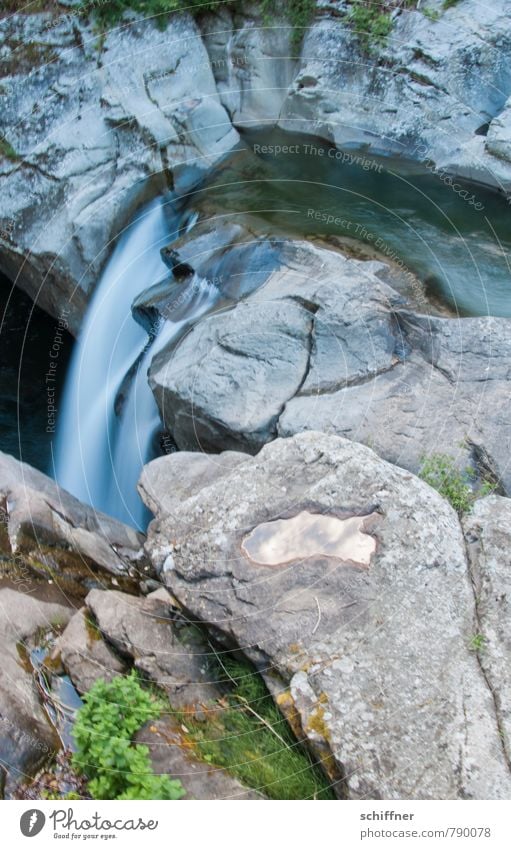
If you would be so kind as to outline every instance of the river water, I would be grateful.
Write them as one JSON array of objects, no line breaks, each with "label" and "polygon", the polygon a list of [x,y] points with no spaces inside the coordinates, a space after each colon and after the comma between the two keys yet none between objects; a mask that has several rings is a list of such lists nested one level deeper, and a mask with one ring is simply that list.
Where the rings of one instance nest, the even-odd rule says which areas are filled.
[{"label": "river water", "polygon": [[[131,305],[137,296],[170,274],[160,258],[160,249],[179,236],[184,221],[197,218],[249,215],[251,226],[263,232],[322,238],[365,255],[382,257],[420,281],[429,297],[460,315],[511,316],[511,206],[493,192],[455,180],[451,186],[442,173],[432,173],[425,164],[412,166],[359,153],[339,152],[325,144],[297,136],[264,133],[246,136],[245,143],[218,167],[200,187],[181,200],[179,215],[170,201],[158,199],[140,211],[119,238],[97,286],[67,370],[66,387],[58,416],[57,437],[46,434],[41,369],[48,359],[46,352],[55,332],[55,321],[30,310],[19,292],[5,314],[0,339],[4,352],[4,397],[0,411],[0,447],[53,474],[60,484],[84,501],[142,529],[149,519],[135,489],[142,465],[160,452],[158,438],[161,428],[157,408],[147,382],[147,370],[156,351],[180,337],[185,328],[213,309],[222,295],[210,281],[192,279],[186,309],[157,329],[152,339],[132,318]],[[37,417],[30,416],[32,396],[37,395]],[[71,351],[70,337],[66,337],[64,364]],[[16,348],[8,344],[13,338],[26,340]]]}]

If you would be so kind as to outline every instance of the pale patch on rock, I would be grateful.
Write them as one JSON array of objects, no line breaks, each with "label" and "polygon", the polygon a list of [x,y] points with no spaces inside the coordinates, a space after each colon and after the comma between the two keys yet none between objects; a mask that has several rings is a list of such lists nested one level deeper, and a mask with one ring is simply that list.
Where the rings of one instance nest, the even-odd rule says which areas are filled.
[{"label": "pale patch on rock", "polygon": [[343,561],[350,561],[362,566],[369,566],[371,557],[376,547],[376,540],[365,532],[364,528],[367,517],[353,517],[342,519],[337,517],[302,511],[293,517],[260,524],[252,530],[242,543],[242,551],[250,560],[261,565],[274,566],[317,556],[331,557]]}]

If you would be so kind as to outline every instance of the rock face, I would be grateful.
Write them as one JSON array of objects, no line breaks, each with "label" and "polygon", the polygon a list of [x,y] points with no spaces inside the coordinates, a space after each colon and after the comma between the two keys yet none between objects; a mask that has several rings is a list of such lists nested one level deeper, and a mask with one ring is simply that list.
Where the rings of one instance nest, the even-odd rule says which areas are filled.
[{"label": "rock face", "polygon": [[[269,443],[257,456],[212,479],[198,475],[195,491],[169,510],[164,495],[151,494],[151,503],[161,505],[149,531],[147,547],[167,587],[189,614],[201,620],[228,645],[240,647],[265,676],[279,706],[320,755],[330,754],[331,779],[341,779],[348,798],[507,798],[511,789],[510,755],[500,733],[509,668],[497,646],[488,671],[472,648],[480,627],[463,534],[455,512],[435,491],[407,472],[385,462],[367,448],[335,436],[311,432]],[[338,518],[365,517],[364,532],[374,538],[375,549],[368,566],[356,557],[314,555],[272,566],[257,565],[243,553],[243,543],[263,524],[297,516],[304,510]],[[175,456],[159,461],[160,488],[171,490]],[[495,498],[477,507],[473,520],[487,526],[486,516],[496,511]],[[480,534],[489,533],[500,551],[508,539],[484,528]],[[501,569],[496,580],[507,593],[510,577]],[[496,555],[489,551],[481,568],[493,569]],[[502,709],[494,696],[497,684],[502,694]],[[487,604],[496,606],[490,587]],[[218,458],[209,458],[214,469]]]},{"label": "rock face", "polygon": [[318,429],[372,445],[384,458],[416,473],[425,454],[436,452],[443,443],[458,455],[461,463],[471,463],[478,472],[490,473],[506,492],[511,492],[511,472],[508,461],[511,435],[507,406],[511,360],[510,320],[490,318],[453,319],[419,314],[406,307],[402,297],[385,283],[385,267],[379,262],[361,262],[311,243],[282,241],[279,267],[267,274],[266,284],[229,310],[216,313],[192,328],[175,348],[162,350],[153,360],[149,377],[165,424],[181,448],[214,451],[232,449],[255,453],[272,438]]},{"label": "rock face", "polygon": [[[388,45],[367,56],[345,18],[351,6],[344,0],[320,2],[298,58],[293,58],[289,21],[271,27],[250,7],[201,16],[201,31],[188,14],[173,15],[162,32],[149,21],[114,28],[99,40],[92,23],[72,6],[64,12],[9,15],[0,20],[0,75],[3,103],[1,120],[0,181],[3,201],[0,222],[1,270],[49,312],[57,317],[66,306],[68,326],[76,334],[88,299],[112,244],[138,203],[170,188],[183,195],[239,139],[236,128],[275,127],[325,138],[337,145],[395,155],[411,161],[432,161],[438,168],[511,192],[511,172],[508,98],[511,90],[511,41],[508,0],[496,0],[482,8],[478,0],[466,0],[445,11],[441,0],[430,0],[427,7],[440,13],[437,22],[412,9],[396,13]],[[40,209],[51,211],[41,222]]]},{"label": "rock face", "polygon": [[2,648],[2,663],[0,667],[0,787],[8,796],[15,781],[31,774],[43,761],[48,759],[59,749],[60,743],[40,703],[32,674],[24,668],[18,646],[22,645],[41,628],[48,628],[57,620],[64,624],[74,611],[63,604],[40,601],[36,596],[1,586],[0,591],[0,641]]},{"label": "rock face", "polygon": [[[113,240],[127,222],[134,207],[147,198],[172,188],[184,191],[223,154],[235,144],[238,137],[217,94],[208,56],[196,26],[188,15],[174,16],[163,33],[149,21],[113,29],[99,40],[93,24],[74,9],[65,12],[7,16],[0,21],[0,72],[3,105],[0,128],[7,146],[0,148],[0,183],[3,200],[0,223],[1,270],[19,285],[47,311],[58,317],[64,307],[69,310],[68,323],[76,334],[89,296]],[[41,220],[41,208],[50,211]]]},{"label": "rock face", "polygon": [[28,570],[43,577],[55,577],[67,590],[78,591],[79,585],[99,585],[101,580],[114,578],[118,581],[133,584],[136,580],[147,576],[148,566],[143,550],[144,537],[128,526],[91,508],[69,494],[44,474],[0,451],[0,550],[7,570]]},{"label": "rock face", "polygon": [[477,502],[471,514],[465,518],[463,523],[472,570],[472,574],[477,601],[478,631],[482,639],[478,656],[479,662],[493,695],[502,733],[502,738],[508,758],[511,759],[511,683],[509,675],[503,674],[503,670],[511,670],[511,637],[509,630],[511,607],[511,500],[497,496],[490,496]]},{"label": "rock face", "polygon": [[420,10],[402,10],[394,15],[391,34],[385,47],[372,46],[371,55],[364,52],[353,28],[346,22],[352,5],[344,0],[320,0],[314,21],[306,33],[299,60],[290,63],[290,25],[284,20],[265,34],[263,21],[256,17],[223,10],[221,27],[215,14],[201,24],[220,94],[238,128],[268,127],[271,122],[282,129],[319,136],[338,146],[419,161],[430,160],[448,172],[511,191],[511,165],[508,127],[501,117],[511,90],[511,38],[508,0],[498,0],[482,11],[478,0],[466,0],[445,11],[442,0],[429,0],[427,9],[437,12],[438,20],[432,20]]}]

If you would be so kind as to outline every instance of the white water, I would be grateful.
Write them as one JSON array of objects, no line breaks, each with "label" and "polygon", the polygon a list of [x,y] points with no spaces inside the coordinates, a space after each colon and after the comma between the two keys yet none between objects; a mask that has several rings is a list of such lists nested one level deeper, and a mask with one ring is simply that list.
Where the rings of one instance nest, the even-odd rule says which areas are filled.
[{"label": "white water", "polygon": [[[209,309],[218,295],[217,290],[204,281],[191,281],[183,298],[189,307],[185,318],[177,322],[167,321],[152,346],[146,349],[148,336],[132,317],[131,304],[137,295],[163,278],[168,272],[160,257],[160,249],[171,240],[161,201],[156,201],[144,210],[122,235],[106,267],[88,310],[67,377],[62,411],[58,425],[55,472],[58,483],[83,501],[132,525],[145,528],[147,514],[135,488],[142,467],[153,455],[153,442],[160,423],[156,405],[147,381],[147,370],[155,353],[179,334],[185,324]],[[138,367],[132,378],[119,418],[114,413],[114,403],[125,375],[140,356]]]}]

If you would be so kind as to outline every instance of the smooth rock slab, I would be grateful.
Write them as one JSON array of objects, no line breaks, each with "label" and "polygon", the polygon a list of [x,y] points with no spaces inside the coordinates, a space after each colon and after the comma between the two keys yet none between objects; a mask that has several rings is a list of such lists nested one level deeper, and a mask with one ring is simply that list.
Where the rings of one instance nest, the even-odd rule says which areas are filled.
[{"label": "smooth rock slab", "polygon": [[[241,647],[265,676],[278,703],[296,727],[296,719],[318,755],[331,754],[329,771],[333,779],[341,777],[344,794],[351,798],[507,798],[511,790],[511,772],[501,739],[493,695],[470,643],[477,630],[474,596],[460,524],[452,508],[432,489],[412,475],[385,462],[367,448],[335,436],[313,432],[268,444],[259,454],[188,497],[168,518],[163,508],[150,527],[147,546],[157,568],[162,569],[161,546],[166,541],[172,548],[172,567],[161,572],[167,586],[189,614],[201,620],[228,645]],[[251,564],[240,548],[247,534],[260,524],[297,515],[305,509],[328,516],[377,516],[370,529],[377,546],[369,568],[356,569],[350,564],[315,555],[280,567]],[[172,458],[168,458],[170,487]]]}]

